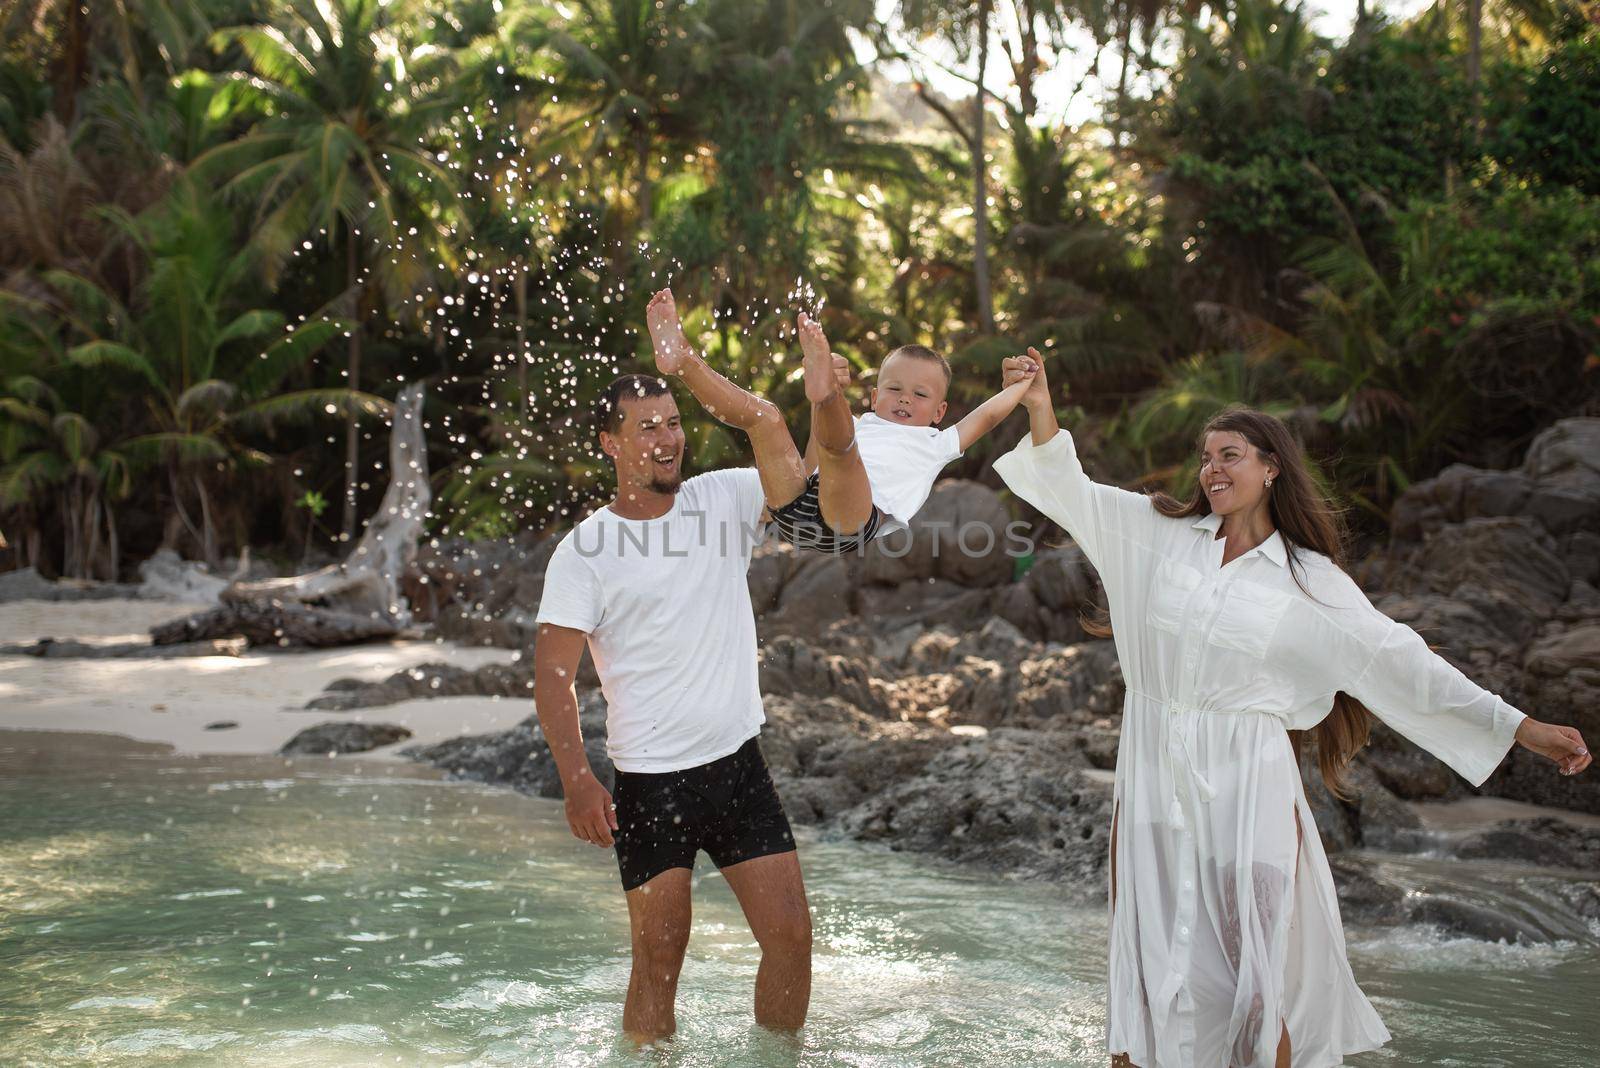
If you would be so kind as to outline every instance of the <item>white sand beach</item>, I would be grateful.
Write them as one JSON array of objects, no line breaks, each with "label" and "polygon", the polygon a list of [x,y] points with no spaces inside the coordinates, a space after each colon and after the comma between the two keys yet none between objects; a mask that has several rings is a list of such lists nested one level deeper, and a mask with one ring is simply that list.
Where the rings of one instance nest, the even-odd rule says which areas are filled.
[{"label": "white sand beach", "polygon": [[[510,727],[533,712],[532,701],[475,697],[417,700],[349,712],[309,711],[302,706],[338,677],[377,682],[404,668],[440,660],[465,668],[513,660],[515,652],[424,641],[399,641],[333,649],[185,658],[50,659],[25,656],[0,656],[0,728],[109,733],[172,746],[178,752],[200,754],[272,754],[301,729],[329,721],[393,723],[414,731],[413,738],[362,756],[387,756],[406,746]],[[0,643],[27,642],[46,637],[108,643],[144,639],[149,627],[201,610],[206,606],[132,600],[68,602],[18,601],[0,606]],[[208,723],[237,722],[233,729],[207,730]]]}]

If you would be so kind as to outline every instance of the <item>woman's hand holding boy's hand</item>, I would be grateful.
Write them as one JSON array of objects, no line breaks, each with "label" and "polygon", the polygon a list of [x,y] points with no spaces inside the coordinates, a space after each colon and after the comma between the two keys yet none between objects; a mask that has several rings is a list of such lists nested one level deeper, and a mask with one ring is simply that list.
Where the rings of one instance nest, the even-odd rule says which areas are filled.
[{"label": "woman's hand holding boy's hand", "polygon": [[1026,355],[1006,358],[1002,365],[1004,389],[1024,381],[1031,383],[1019,402],[1025,407],[1031,409],[1041,404],[1047,407],[1051,404],[1043,359],[1035,348],[1029,347]]}]

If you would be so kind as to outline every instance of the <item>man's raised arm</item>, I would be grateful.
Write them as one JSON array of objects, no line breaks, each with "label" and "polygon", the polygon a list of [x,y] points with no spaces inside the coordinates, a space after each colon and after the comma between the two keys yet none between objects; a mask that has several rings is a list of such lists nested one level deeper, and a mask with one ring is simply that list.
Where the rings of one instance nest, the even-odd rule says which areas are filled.
[{"label": "man's raised arm", "polygon": [[534,654],[535,670],[534,696],[539,722],[560,774],[568,822],[574,836],[602,847],[613,846],[612,832],[618,828],[610,794],[594,775],[583,744],[574,682],[587,637],[583,631],[548,624],[539,625]]}]

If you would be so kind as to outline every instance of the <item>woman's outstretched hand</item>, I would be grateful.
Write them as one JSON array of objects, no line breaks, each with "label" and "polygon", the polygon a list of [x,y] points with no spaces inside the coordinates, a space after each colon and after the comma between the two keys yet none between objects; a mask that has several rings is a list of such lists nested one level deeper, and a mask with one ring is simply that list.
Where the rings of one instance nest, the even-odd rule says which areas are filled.
[{"label": "woman's outstretched hand", "polygon": [[1590,765],[1592,758],[1579,731],[1575,728],[1537,721],[1529,717],[1519,725],[1515,737],[1517,742],[1526,748],[1555,762],[1562,775],[1574,775],[1580,773]]}]

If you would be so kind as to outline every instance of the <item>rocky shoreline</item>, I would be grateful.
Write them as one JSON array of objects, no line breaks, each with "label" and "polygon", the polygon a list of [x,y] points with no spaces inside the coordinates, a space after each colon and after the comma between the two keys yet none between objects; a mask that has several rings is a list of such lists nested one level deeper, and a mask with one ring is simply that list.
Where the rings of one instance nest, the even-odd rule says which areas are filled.
[{"label": "rocky shoreline", "polygon": [[[775,544],[761,547],[749,575],[762,649],[761,686],[768,718],[762,745],[792,820],[838,835],[1056,884],[1078,901],[1102,901],[1123,685],[1112,643],[1087,637],[1078,620],[1101,596],[1095,576],[1077,548],[1056,531],[1022,564],[1006,551],[1014,517],[999,493],[975,481],[939,483],[913,525],[909,546],[847,558],[820,557]],[[1395,509],[1391,542],[1353,569],[1382,609],[1414,627],[1468,675],[1539,717],[1576,725],[1593,741],[1600,732],[1600,419],[1574,419],[1553,425],[1534,441],[1522,466],[1507,472],[1455,467],[1408,490]],[[1441,764],[1380,724],[1352,769],[1355,801],[1333,799],[1312,769],[1305,776],[1319,830],[1333,862],[1347,919],[1370,924],[1430,923],[1471,937],[1540,940],[1558,936],[1550,925],[1511,916],[1450,887],[1411,884],[1387,871],[1384,856],[1495,860],[1530,866],[1528,880],[1546,879],[1551,906],[1600,932],[1600,820],[1520,818],[1462,833],[1429,829],[1416,804],[1485,795],[1600,816],[1600,777],[1563,779],[1526,752],[1515,752],[1479,792]],[[534,625],[544,568],[558,536],[425,545],[403,585],[419,620],[450,641],[518,650],[512,661],[470,669],[447,663],[423,663],[378,682],[338,679],[307,708],[335,713],[425,698],[471,695],[531,700]],[[532,714],[511,729],[401,750],[457,776],[559,798],[559,781]],[[304,731],[291,745],[302,752],[360,752],[401,737],[382,723],[334,721]],[[590,760],[603,779],[611,777],[604,751],[604,702],[586,657],[577,683]],[[975,526],[993,531],[992,551],[973,553],[954,536]]]},{"label": "rocky shoreline", "polygon": [[[769,720],[762,741],[792,818],[841,835],[1059,883],[1077,898],[1102,899],[1122,685],[1111,643],[1085,639],[1078,617],[1100,595],[1092,571],[1070,543],[1042,550],[1019,578],[1001,550],[986,556],[941,551],[941,534],[980,521],[1001,532],[1012,518],[997,494],[976,482],[942,482],[914,526],[910,553],[841,559],[802,556],[783,546],[764,546],[750,574],[763,648],[762,685]],[[1484,471],[1458,466],[1411,488],[1398,503],[1390,544],[1356,569],[1380,608],[1417,628],[1468,675],[1537,715],[1600,733],[1600,419],[1562,421],[1537,437],[1518,470]],[[1507,820],[1488,830],[1456,835],[1426,830],[1413,802],[1449,801],[1479,794],[1600,815],[1600,778],[1562,779],[1525,751],[1514,752],[1480,792],[1381,723],[1351,772],[1357,799],[1339,802],[1308,768],[1307,787],[1350,919],[1371,924],[1426,922],[1478,937],[1541,937],[1537,930],[1466,900],[1385,881],[1382,853],[1512,861],[1592,877],[1561,882],[1570,909],[1590,922],[1600,919],[1600,828],[1541,818]],[[436,548],[419,562],[427,586],[450,592],[436,624],[459,640],[526,646],[553,537],[527,544]],[[458,774],[557,798],[559,786],[532,718],[514,731],[417,749],[410,755]],[[529,694],[533,676],[526,656],[518,664],[467,675],[443,665],[332,696],[327,707],[352,707],[425,691]],[[579,679],[591,759],[604,775],[603,706],[591,672]]]}]

